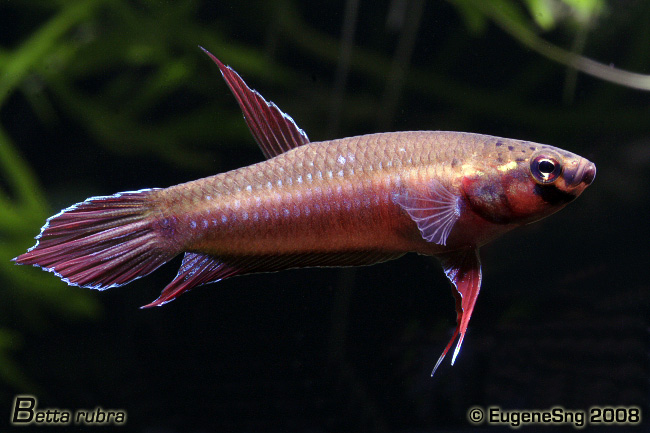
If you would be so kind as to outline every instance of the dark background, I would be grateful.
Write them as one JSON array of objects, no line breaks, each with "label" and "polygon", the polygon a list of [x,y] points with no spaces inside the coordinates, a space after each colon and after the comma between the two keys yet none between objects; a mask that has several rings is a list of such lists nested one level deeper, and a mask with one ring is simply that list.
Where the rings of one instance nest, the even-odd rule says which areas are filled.
[{"label": "dark background", "polygon": [[[0,287],[0,417],[6,423],[16,393],[36,394],[41,408],[123,408],[129,413],[125,431],[161,432],[248,431],[475,431],[465,418],[469,407],[497,405],[510,409],[543,409],[555,406],[586,410],[593,405],[636,405],[648,416],[649,382],[648,202],[650,155],[650,94],[576,72],[539,54],[505,21],[564,49],[625,70],[650,73],[650,1],[587,2],[604,6],[586,19],[561,1],[538,2],[551,7],[549,15],[520,1],[220,1],[40,1],[0,2]],[[573,151],[597,163],[598,178],[577,201],[549,219],[518,230],[483,248],[483,285],[462,350],[453,368],[446,359],[433,379],[429,374],[453,330],[455,318],[450,286],[434,259],[412,255],[389,263],[353,269],[310,269],[239,277],[197,289],[162,308],[142,310],[175,275],[179,259],[131,285],[100,293],[67,286],[52,275],[8,262],[31,245],[46,217],[89,196],[177,184],[260,161],[262,157],[215,65],[197,47],[200,43],[233,68],[253,87],[293,117],[313,141],[380,131],[429,129],[469,131],[547,143]]]}]

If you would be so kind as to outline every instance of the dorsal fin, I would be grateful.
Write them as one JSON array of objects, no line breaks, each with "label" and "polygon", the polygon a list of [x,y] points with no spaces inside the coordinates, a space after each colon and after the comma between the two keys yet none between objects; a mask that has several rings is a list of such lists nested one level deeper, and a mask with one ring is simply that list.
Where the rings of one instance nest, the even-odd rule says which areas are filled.
[{"label": "dorsal fin", "polygon": [[291,117],[281,111],[274,103],[266,101],[257,91],[250,89],[238,74],[231,68],[225,65],[204,48],[200,47],[218,66],[225,80],[242,109],[246,122],[266,158],[271,158],[301,145],[309,143],[309,139],[304,131],[298,127]]}]

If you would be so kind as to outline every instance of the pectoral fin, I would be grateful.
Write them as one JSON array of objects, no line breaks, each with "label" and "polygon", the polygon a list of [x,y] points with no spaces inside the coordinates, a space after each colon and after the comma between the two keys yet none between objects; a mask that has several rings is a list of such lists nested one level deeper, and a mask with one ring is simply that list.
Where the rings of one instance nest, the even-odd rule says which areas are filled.
[{"label": "pectoral fin", "polygon": [[478,248],[451,253],[440,257],[443,268],[446,275],[455,287],[454,296],[456,301],[457,323],[455,331],[449,342],[437,362],[432,372],[432,376],[442,361],[458,335],[458,340],[453,355],[451,363],[453,365],[461,347],[476,301],[480,289],[482,276],[481,271],[481,266]]},{"label": "pectoral fin", "polygon": [[460,197],[452,193],[438,181],[432,181],[424,191],[407,189],[403,192],[393,196],[394,202],[404,209],[417,225],[423,237],[426,241],[446,246],[447,239],[454,225],[460,216]]}]

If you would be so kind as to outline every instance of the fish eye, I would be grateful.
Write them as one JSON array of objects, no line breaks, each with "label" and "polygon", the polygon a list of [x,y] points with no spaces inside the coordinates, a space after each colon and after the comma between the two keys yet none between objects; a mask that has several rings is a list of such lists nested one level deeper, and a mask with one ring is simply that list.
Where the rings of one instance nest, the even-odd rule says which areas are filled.
[{"label": "fish eye", "polygon": [[562,166],[558,160],[554,157],[549,155],[539,155],[533,159],[530,166],[531,174],[538,183],[543,184],[548,184],[557,180],[562,171]]}]

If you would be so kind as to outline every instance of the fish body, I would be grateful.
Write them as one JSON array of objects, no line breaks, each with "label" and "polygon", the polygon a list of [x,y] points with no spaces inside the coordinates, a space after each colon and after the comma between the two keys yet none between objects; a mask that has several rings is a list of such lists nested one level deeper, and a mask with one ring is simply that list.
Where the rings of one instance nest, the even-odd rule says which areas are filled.
[{"label": "fish body", "polygon": [[[263,162],[159,191],[160,209],[181,249],[218,256],[317,254],[343,254],[353,252],[380,252],[389,256],[413,251],[430,256],[483,244],[522,223],[529,222],[530,214],[504,215],[509,202],[499,203],[496,210],[484,210],[465,186],[474,186],[465,179],[484,179],[491,190],[502,187],[505,178],[511,183],[521,171],[526,175],[530,155],[539,150],[552,148],[539,144],[482,135],[456,132],[423,131],[382,133],[307,144]],[[396,197],[412,191],[427,196],[431,185],[438,185],[460,199],[457,203],[459,218],[444,245],[424,240],[414,221],[397,202]],[[581,159],[565,152],[568,158]],[[536,213],[533,218],[545,216]]]},{"label": "fish body", "polygon": [[253,165],[163,189],[151,189],[92,198],[66,209],[47,220],[34,247],[14,260],[20,264],[33,264],[56,274],[69,284],[102,289],[124,284],[148,274],[180,253],[186,254],[177,276],[149,306],[163,305],[193,287],[237,275],[312,266],[344,266],[367,265],[400,257],[410,251],[439,258],[446,274],[455,287],[457,329],[436,365],[436,369],[458,335],[454,360],[459,350],[481,286],[479,247],[510,230],[556,212],[582,193],[595,178],[596,165],[578,155],[550,146],[530,142],[462,132],[424,131],[380,133],[312,143],[292,119],[248,87],[236,73],[208,53],[218,66],[244,112],[246,122],[268,160]]}]

